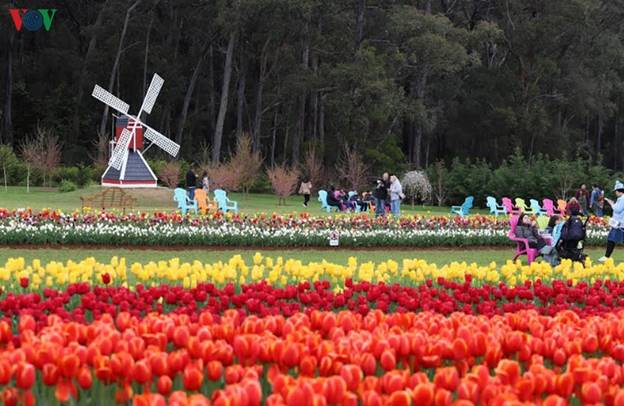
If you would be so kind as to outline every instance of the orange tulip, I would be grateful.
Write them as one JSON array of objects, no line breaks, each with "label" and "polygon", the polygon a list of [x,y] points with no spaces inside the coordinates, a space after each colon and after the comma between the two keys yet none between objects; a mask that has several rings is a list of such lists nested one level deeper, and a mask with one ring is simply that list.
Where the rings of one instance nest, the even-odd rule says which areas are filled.
[{"label": "orange tulip", "polygon": [[459,383],[459,375],[455,367],[448,367],[444,368],[439,368],[436,372],[434,378],[434,383],[437,388],[441,388],[446,389],[450,391],[454,391],[457,387]]}]

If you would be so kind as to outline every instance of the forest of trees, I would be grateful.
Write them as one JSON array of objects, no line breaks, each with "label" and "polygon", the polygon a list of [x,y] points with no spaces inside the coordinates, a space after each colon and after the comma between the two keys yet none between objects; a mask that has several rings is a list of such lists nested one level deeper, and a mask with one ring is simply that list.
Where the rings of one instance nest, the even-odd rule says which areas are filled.
[{"label": "forest of trees", "polygon": [[[96,82],[131,104],[131,113],[137,110],[154,71],[165,79],[165,85],[148,122],[182,145],[181,157],[188,161],[223,160],[242,134],[249,134],[255,150],[261,152],[267,165],[300,162],[308,148],[315,148],[329,166],[335,164],[345,144],[359,151],[373,169],[397,167],[426,168],[441,159],[482,158],[496,166],[517,149],[529,160],[543,153],[553,158],[581,157],[617,170],[624,169],[623,127],[624,73],[623,0],[92,0],[25,1],[4,3],[0,11],[0,143],[17,146],[40,126],[59,136],[65,164],[88,163],[110,134],[111,118],[90,94]],[[18,6],[22,8],[58,8],[50,30],[16,32],[7,9]],[[159,154],[150,150],[148,157]]]}]

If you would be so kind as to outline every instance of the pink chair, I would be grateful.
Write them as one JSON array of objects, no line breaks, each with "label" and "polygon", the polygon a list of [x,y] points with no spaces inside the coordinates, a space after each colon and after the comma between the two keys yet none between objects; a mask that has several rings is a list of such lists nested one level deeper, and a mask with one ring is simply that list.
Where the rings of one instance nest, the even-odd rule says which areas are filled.
[{"label": "pink chair", "polygon": [[529,243],[527,239],[519,238],[515,234],[518,221],[519,217],[514,215],[510,220],[510,230],[508,236],[510,240],[516,242],[516,252],[515,256],[513,260],[516,261],[519,256],[523,255],[527,255],[527,260],[529,264],[535,260],[539,256],[539,252],[537,249],[529,247]]},{"label": "pink chair", "polygon": [[562,215],[562,213],[559,209],[555,208],[554,203],[551,199],[544,198],[543,201],[543,208],[546,212],[548,216],[552,216],[556,214],[558,215]]},{"label": "pink chair", "polygon": [[506,197],[502,197],[502,205],[505,209],[506,210],[508,215],[518,215],[522,212],[521,211],[520,209],[514,206],[510,198]]}]

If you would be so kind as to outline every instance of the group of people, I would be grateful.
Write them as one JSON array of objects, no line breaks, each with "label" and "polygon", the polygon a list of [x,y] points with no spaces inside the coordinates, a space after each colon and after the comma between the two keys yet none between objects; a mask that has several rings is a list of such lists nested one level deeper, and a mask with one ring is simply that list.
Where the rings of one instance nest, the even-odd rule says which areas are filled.
[{"label": "group of people", "polygon": [[604,200],[605,202],[604,191],[596,184],[592,185],[592,191],[588,191],[586,184],[582,184],[575,194],[575,197],[579,204],[583,215],[588,215],[590,209],[597,217],[603,217],[604,213]]},{"label": "group of people", "polygon": [[617,197],[616,201],[604,197],[604,192],[595,184],[590,197],[584,184],[577,192],[576,196],[567,203],[566,212],[568,218],[564,223],[562,216],[554,215],[550,218],[544,234],[540,233],[535,220],[523,213],[519,216],[514,236],[527,240],[530,248],[537,250],[547,262],[554,266],[558,264],[561,256],[580,261],[584,260],[585,256],[582,252],[582,244],[585,237],[585,223],[579,218],[581,214],[588,215],[588,204],[596,216],[602,216],[604,212],[604,201],[610,206],[613,213],[609,222],[610,228],[607,240],[606,254],[597,260],[604,263],[612,254],[616,245],[624,242],[624,183],[617,181],[614,188],[614,192]]},{"label": "group of people", "polygon": [[[374,206],[376,216],[385,216],[386,212],[390,212],[395,216],[400,216],[400,210],[401,202],[405,197],[401,184],[397,176],[385,172],[380,178],[375,181],[373,191],[364,192],[360,194],[356,191],[348,192],[344,190],[330,186],[327,192],[327,203],[329,206],[336,207],[341,211],[359,211],[363,212],[368,211],[369,207]],[[298,193],[304,197],[303,206],[308,208],[312,186],[310,179],[306,178],[300,184]]]},{"label": "group of people", "polygon": [[[189,199],[192,200],[194,199],[195,191],[197,188],[197,170],[194,166],[190,166],[186,174],[185,184]],[[208,175],[207,171],[204,171],[201,177],[201,188],[208,193],[210,184]]]}]

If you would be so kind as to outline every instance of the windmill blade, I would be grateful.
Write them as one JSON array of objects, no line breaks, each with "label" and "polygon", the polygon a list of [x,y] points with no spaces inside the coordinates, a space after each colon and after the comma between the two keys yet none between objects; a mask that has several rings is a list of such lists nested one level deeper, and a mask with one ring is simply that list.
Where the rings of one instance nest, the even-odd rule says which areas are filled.
[{"label": "windmill blade", "polygon": [[180,147],[179,145],[170,139],[154,130],[146,126],[146,130],[144,134],[144,137],[149,140],[156,145],[169,154],[174,157],[178,154]]},{"label": "windmill blade", "polygon": [[93,97],[101,101],[116,110],[124,114],[128,112],[129,108],[129,104],[126,103],[98,85],[95,85],[92,94]]},{"label": "windmill blade", "polygon": [[159,74],[154,74],[153,78],[150,84],[149,88],[145,97],[141,111],[145,111],[146,113],[150,114],[165,80],[158,75]]},{"label": "windmill blade", "polygon": [[128,153],[128,148],[134,132],[126,129],[123,129],[119,139],[112,153],[110,161],[110,166],[120,171],[126,157]]}]

